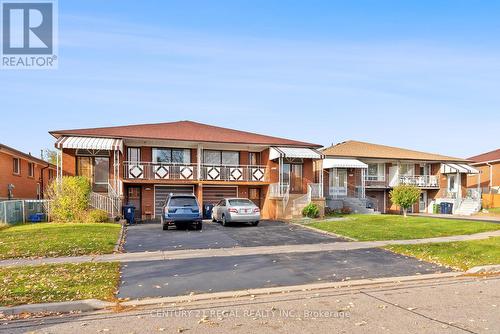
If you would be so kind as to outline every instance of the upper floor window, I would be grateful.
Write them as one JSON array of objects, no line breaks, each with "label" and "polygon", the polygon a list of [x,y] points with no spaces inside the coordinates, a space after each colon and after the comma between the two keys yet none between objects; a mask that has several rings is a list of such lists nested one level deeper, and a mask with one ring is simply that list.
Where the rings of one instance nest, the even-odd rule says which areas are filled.
[{"label": "upper floor window", "polygon": [[153,148],[152,154],[153,162],[166,163],[182,163],[189,164],[191,161],[190,153],[190,149],[158,148]]},{"label": "upper floor window", "polygon": [[259,165],[261,163],[260,160],[260,152],[249,152],[249,165]]},{"label": "upper floor window", "polygon": [[34,177],[35,175],[35,164],[33,163],[28,163],[28,176],[30,177]]},{"label": "upper floor window", "polygon": [[420,175],[431,175],[431,164],[421,164],[419,168]]},{"label": "upper floor window", "polygon": [[239,165],[239,151],[225,151],[207,150],[203,150],[203,161],[205,164],[218,165]]},{"label": "upper floor window", "polygon": [[13,158],[13,173],[16,174],[20,174],[21,172],[20,159],[18,158]]},{"label": "upper floor window", "polygon": [[379,181],[383,181],[385,178],[385,164],[383,163],[369,163],[368,166],[366,179],[369,180]]},{"label": "upper floor window", "polygon": [[131,162],[140,162],[141,160],[141,149],[138,147],[128,147],[127,150],[127,160]]},{"label": "upper floor window", "polygon": [[405,176],[413,176],[414,174],[414,169],[415,165],[413,164],[407,163],[404,163],[400,164],[400,170],[399,168],[400,175]]}]

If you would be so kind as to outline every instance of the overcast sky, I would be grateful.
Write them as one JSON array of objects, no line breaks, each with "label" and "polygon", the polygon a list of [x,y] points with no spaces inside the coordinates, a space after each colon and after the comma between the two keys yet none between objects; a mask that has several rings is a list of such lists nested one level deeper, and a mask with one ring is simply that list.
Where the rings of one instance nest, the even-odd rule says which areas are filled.
[{"label": "overcast sky", "polygon": [[50,71],[0,71],[0,142],[37,155],[42,148],[53,147],[53,140],[48,134],[48,130],[188,120],[328,145],[350,139],[360,140],[462,157],[466,157],[498,148],[500,127],[500,2],[486,1],[234,1],[85,1],[59,1],[59,69]]}]

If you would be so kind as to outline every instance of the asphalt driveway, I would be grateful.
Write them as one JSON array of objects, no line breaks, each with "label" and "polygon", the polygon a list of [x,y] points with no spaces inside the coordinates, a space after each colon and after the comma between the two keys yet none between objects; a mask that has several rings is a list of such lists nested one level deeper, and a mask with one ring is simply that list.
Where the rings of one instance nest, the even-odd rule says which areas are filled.
[{"label": "asphalt driveway", "polygon": [[213,258],[196,258],[184,260],[129,262],[122,263],[122,283],[120,287],[118,297],[123,298],[138,298],[183,295],[191,293],[213,292],[314,283],[319,281],[328,282],[357,279],[425,274],[449,271],[449,269],[408,257],[399,255],[380,249],[361,249],[357,250],[303,253],[256,255]]},{"label": "asphalt driveway", "polygon": [[226,248],[235,247],[272,246],[340,242],[345,242],[346,240],[310,230],[299,226],[276,221],[262,221],[257,227],[241,224],[225,227],[218,223],[204,222],[203,230],[199,231],[193,230],[181,230],[171,229],[167,231],[163,231],[160,224],[156,222],[151,222],[128,226],[125,247],[125,252],[161,251],[188,249]]}]

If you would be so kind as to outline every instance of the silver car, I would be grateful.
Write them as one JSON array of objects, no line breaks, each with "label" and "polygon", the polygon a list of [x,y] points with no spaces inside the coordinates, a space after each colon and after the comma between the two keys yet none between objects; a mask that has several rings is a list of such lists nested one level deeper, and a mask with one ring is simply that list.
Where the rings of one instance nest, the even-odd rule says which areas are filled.
[{"label": "silver car", "polygon": [[232,222],[246,222],[250,223],[254,226],[258,225],[260,218],[260,210],[251,200],[244,198],[230,198],[221,200],[213,207],[212,214],[212,222],[222,222],[223,227]]}]

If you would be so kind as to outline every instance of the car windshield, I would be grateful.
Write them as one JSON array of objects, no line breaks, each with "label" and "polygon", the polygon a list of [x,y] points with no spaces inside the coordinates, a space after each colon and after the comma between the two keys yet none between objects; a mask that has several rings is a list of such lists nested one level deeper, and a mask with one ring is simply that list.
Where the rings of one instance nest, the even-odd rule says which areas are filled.
[{"label": "car windshield", "polygon": [[253,202],[247,199],[231,199],[233,200],[229,200],[229,205],[234,206],[252,206],[254,205]]},{"label": "car windshield", "polygon": [[195,198],[190,196],[185,196],[187,197],[172,197],[170,200],[168,205],[170,206],[177,207],[182,207],[197,206],[197,204]]}]

